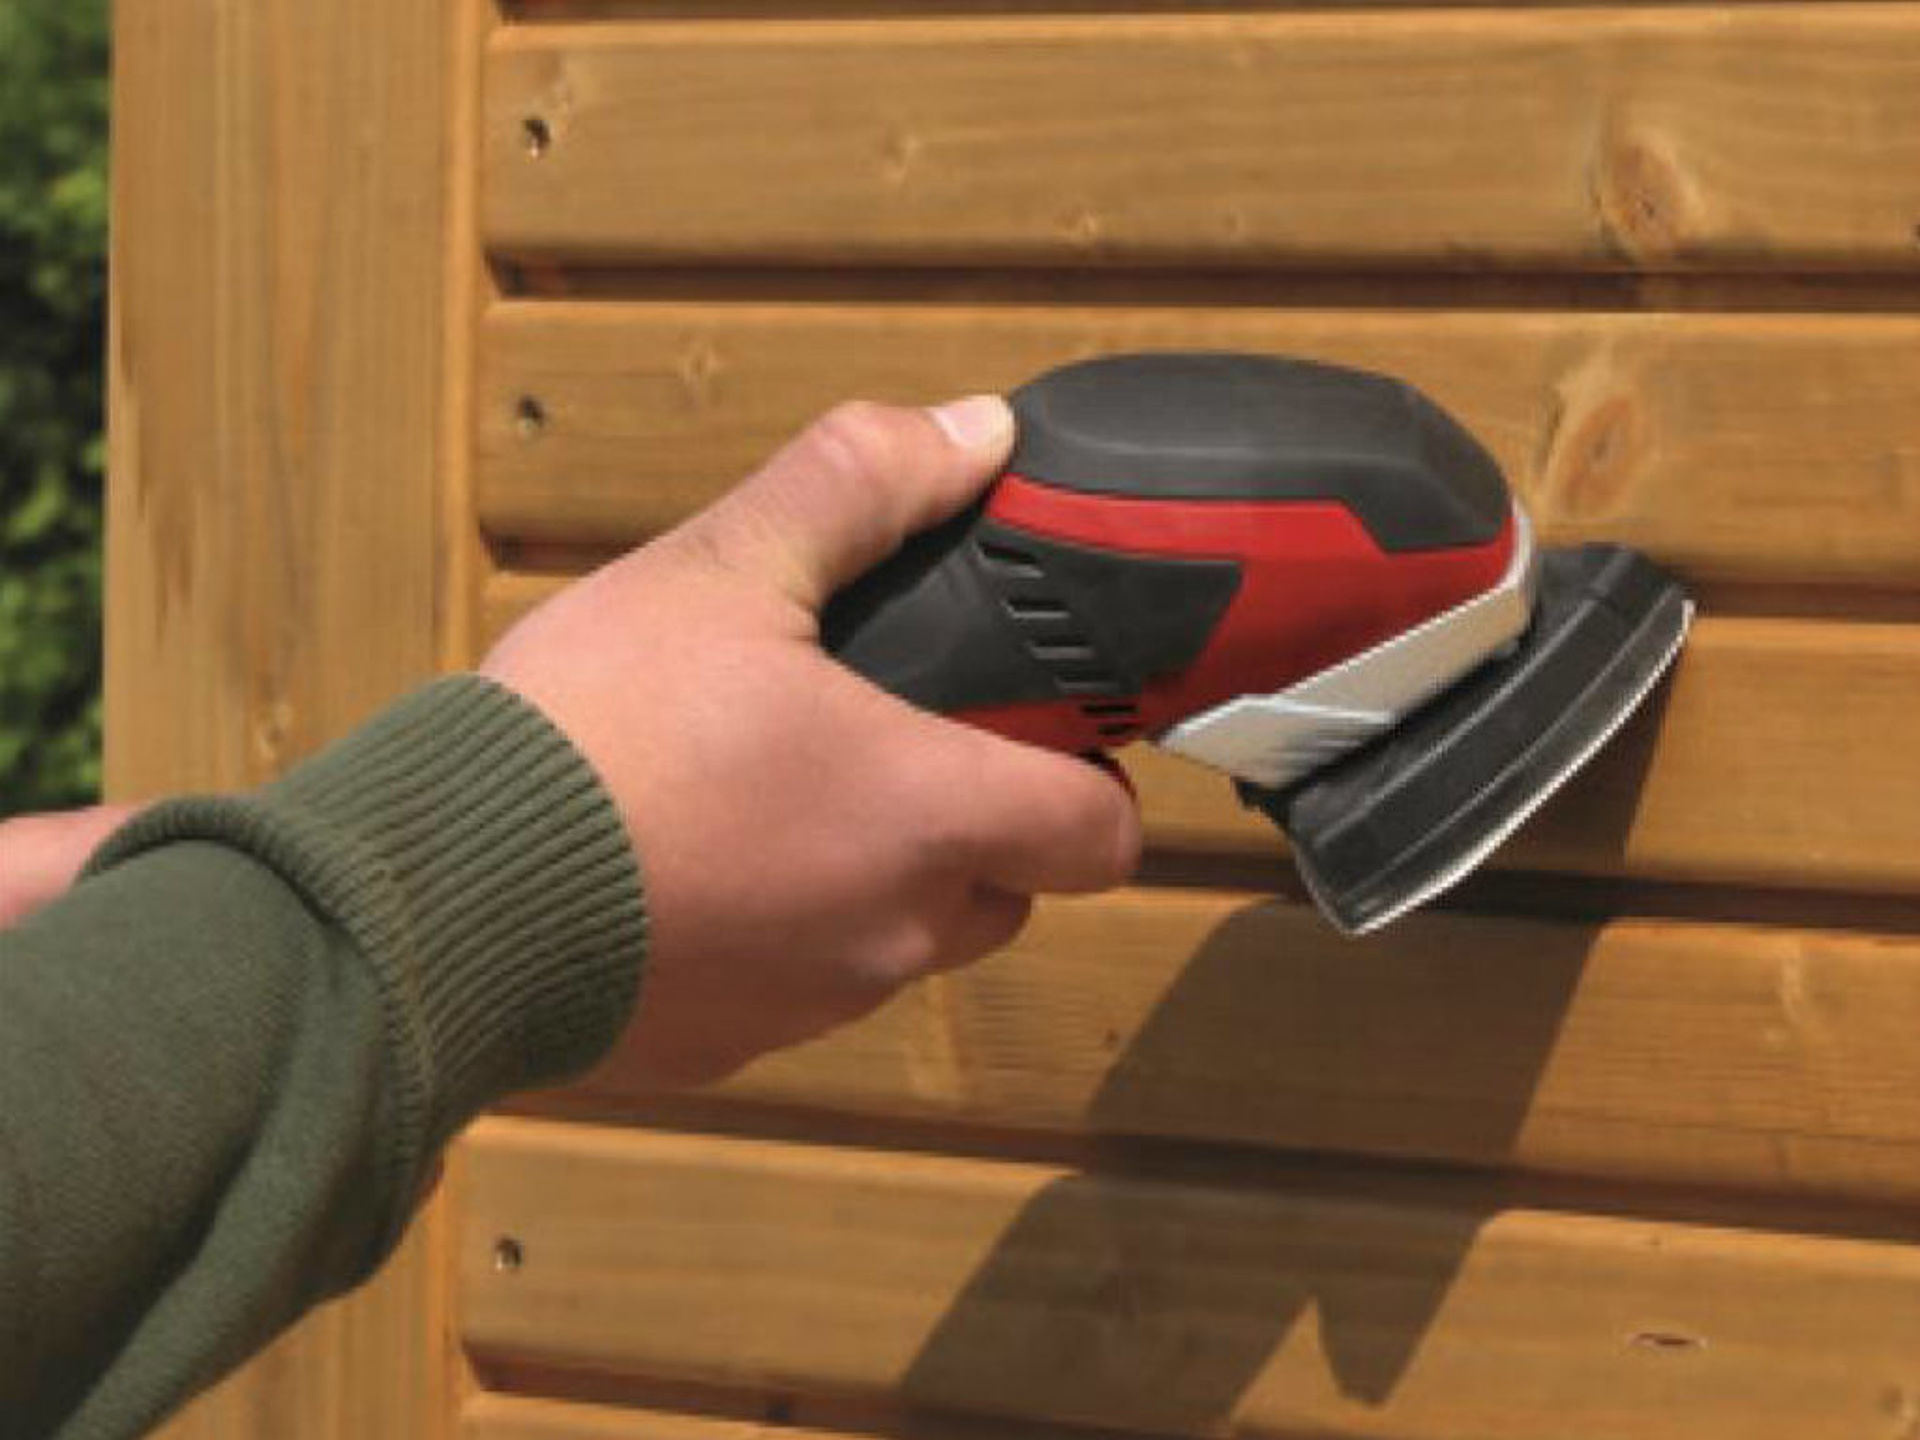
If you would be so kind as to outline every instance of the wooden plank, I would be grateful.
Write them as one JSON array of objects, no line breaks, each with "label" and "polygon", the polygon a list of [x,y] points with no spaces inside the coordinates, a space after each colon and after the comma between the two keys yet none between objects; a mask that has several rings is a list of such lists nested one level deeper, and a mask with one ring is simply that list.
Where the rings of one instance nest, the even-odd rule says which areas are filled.
[{"label": "wooden plank", "polygon": [[1909,269],[1920,263],[1920,15],[1913,5],[1807,3],[1751,8],[1688,6],[1554,11],[957,17],[505,27],[491,49],[485,152],[487,241],[505,255],[733,262],[1290,265],[1564,268]]},{"label": "wooden plank", "polygon": [[[108,780],[118,795],[255,783],[342,731],[432,667],[437,592],[435,478],[441,461],[444,199],[441,182],[448,34],[440,6],[398,15],[371,0],[317,10],[291,3],[193,11],[190,22],[156,0],[129,0],[118,12],[115,333],[111,356],[113,442],[108,610]],[[377,145],[342,144],[342,135],[378,136]]]},{"label": "wooden plank", "polygon": [[[1497,859],[1498,868],[1749,886],[1920,895],[1920,749],[1905,741],[1920,710],[1920,626],[1708,617],[1699,622],[1667,685],[1604,751],[1513,838]],[[1216,773],[1142,745],[1121,752],[1143,798],[1150,844],[1157,852],[1244,856],[1281,864],[1281,839],[1268,821],[1240,805],[1229,784]],[[490,640],[563,583],[562,576],[500,574],[484,587],[480,630]]]},{"label": "wooden plank", "polygon": [[822,1432],[772,1427],[762,1422],[622,1409],[552,1400],[483,1394],[473,1397],[463,1412],[460,1434],[463,1440],[780,1440],[829,1440]]},{"label": "wooden plank", "polygon": [[[557,1401],[480,1394],[470,1401],[462,1415],[461,1440],[765,1440],[769,1427],[754,1422],[668,1416]],[[796,1433],[792,1440],[812,1440],[811,1436]]]},{"label": "wooden plank", "polygon": [[[920,13],[955,14],[1015,14],[1035,8],[1026,0],[515,0],[511,20],[522,25],[581,20],[604,22],[661,19],[875,17]],[[1430,10],[1456,7],[1459,0],[1289,0],[1289,10],[1368,8]],[[1114,0],[1046,0],[1045,14],[1112,13],[1117,7]],[[1487,7],[1590,9],[1593,0],[1480,0]],[[1191,11],[1193,0],[1127,0],[1127,12]],[[1273,0],[1211,0],[1209,11],[1261,10],[1274,8]],[[1729,5],[1779,3],[1775,0],[1714,0]],[[1638,4],[1672,4],[1677,0],[1626,0]]]},{"label": "wooden plank", "polygon": [[794,1416],[837,1407],[803,1396],[779,1395],[764,1407],[779,1417],[764,1420],[655,1409],[644,1409],[506,1394],[476,1394],[463,1409],[461,1440],[877,1440],[1099,1440],[1119,1433],[994,1420],[930,1411],[888,1413],[877,1426],[871,1413],[861,1413],[859,1430],[793,1423]]},{"label": "wooden plank", "polygon": [[[1018,14],[1036,8],[1026,0],[515,0],[511,20],[521,25],[590,20],[600,22],[728,18],[777,19],[839,17],[859,18],[921,14]],[[1291,0],[1287,8],[1297,10],[1369,8],[1423,10],[1456,8],[1459,0]],[[1112,13],[1119,8],[1114,0],[1046,0],[1045,14]],[[1487,8],[1592,9],[1593,0],[1481,0]],[[1194,8],[1191,0],[1127,0],[1126,12],[1187,12]],[[1208,11],[1271,10],[1273,0],[1211,0]],[[1630,4],[1699,3],[1695,0],[1624,0]],[[1723,5],[1779,3],[1775,0],[1712,0]]]},{"label": "wooden plank", "polygon": [[[1723,618],[1701,620],[1666,689],[1520,833],[1503,855],[1502,867],[1752,886],[1920,894],[1920,753],[1896,737],[1910,736],[1920,707],[1920,626]],[[1168,848],[1268,854],[1272,831],[1205,772],[1145,748],[1134,751],[1161,845]]]},{"label": "wooden plank", "polygon": [[[392,6],[369,0],[314,6],[279,0],[237,6],[122,0],[116,6],[111,478],[106,682],[108,790],[118,798],[243,787],[267,778],[433,670],[440,584],[435,480],[445,462],[444,275],[459,38],[477,56],[471,5]],[[352,1299],[318,1312],[165,1431],[176,1438],[339,1440],[384,1434],[443,1436],[452,1426],[445,1211],[433,1204],[379,1279]]]},{"label": "wooden plank", "polygon": [[[1596,1177],[1910,1203],[1920,1192],[1920,1066],[1907,1039],[1920,1021],[1920,940],[1755,925],[1639,920],[1601,924],[1428,913],[1361,942],[1340,938],[1304,907],[1226,891],[1133,891],[1093,900],[1045,902],[1019,941],[981,964],[906,992],[873,1017],[812,1045],[766,1057],[719,1088],[730,1102],[1057,1133],[1147,1137],[1415,1159]],[[593,1110],[646,1112],[649,1096],[608,1069],[576,1095]]]},{"label": "wooden plank", "polygon": [[485,527],[498,537],[591,544],[627,543],[669,525],[725,489],[813,415],[850,396],[920,403],[983,388],[1007,388],[1052,365],[1095,352],[1142,348],[1229,348],[1292,353],[1403,375],[1452,410],[1494,451],[1550,543],[1601,537],[1640,546],[1697,581],[1910,590],[1920,587],[1920,452],[1911,418],[1920,408],[1920,321],[1911,316],[1644,314],[1308,310],[1159,306],[518,303],[497,306],[485,320],[478,415],[478,502]]},{"label": "wooden plank", "polygon": [[[466,1341],[484,1354],[525,1355],[616,1370],[900,1399],[986,1413],[1116,1425],[1169,1434],[1563,1437],[1573,1416],[1582,1436],[1655,1440],[1713,1434],[1802,1439],[1894,1432],[1920,1396],[1920,1367],[1910,1339],[1920,1321],[1920,1250],[1903,1245],[1504,1207],[1497,1191],[1436,1198],[1379,1184],[1360,1195],[1293,1184],[1202,1184],[1088,1174],[1058,1167],[493,1121],[473,1143],[472,1200],[462,1245]],[[518,1268],[496,1267],[502,1237],[519,1245]]]}]

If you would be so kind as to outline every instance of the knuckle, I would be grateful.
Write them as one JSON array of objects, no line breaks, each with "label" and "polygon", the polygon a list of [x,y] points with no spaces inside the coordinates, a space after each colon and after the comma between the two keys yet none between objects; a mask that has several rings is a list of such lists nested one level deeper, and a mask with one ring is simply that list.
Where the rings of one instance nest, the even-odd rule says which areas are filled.
[{"label": "knuckle", "polygon": [[923,925],[908,924],[900,927],[883,942],[878,943],[848,969],[849,997],[863,1008],[870,1008],[935,968],[940,949],[932,931]]},{"label": "knuckle", "polygon": [[1003,893],[997,900],[991,915],[991,921],[983,937],[985,943],[979,953],[984,954],[1000,949],[1012,942],[1025,927],[1032,914],[1034,903],[1031,897]]}]

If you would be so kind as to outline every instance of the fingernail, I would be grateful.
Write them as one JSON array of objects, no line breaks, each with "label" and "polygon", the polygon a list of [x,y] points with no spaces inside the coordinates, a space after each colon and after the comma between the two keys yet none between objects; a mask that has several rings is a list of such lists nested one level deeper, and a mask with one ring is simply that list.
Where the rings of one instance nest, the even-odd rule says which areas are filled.
[{"label": "fingernail", "polygon": [[951,402],[930,410],[930,415],[957,447],[972,450],[999,449],[1010,443],[1014,426],[1011,409],[1001,396],[982,394]]}]

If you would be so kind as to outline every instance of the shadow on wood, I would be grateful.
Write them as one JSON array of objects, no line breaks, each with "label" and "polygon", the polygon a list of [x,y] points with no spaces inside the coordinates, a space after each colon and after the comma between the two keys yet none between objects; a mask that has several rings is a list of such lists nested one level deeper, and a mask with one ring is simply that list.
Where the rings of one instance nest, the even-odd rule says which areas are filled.
[{"label": "shadow on wood", "polygon": [[[1493,1186],[1455,1207],[1397,1200],[1384,1188],[1377,1204],[1301,1203],[1296,1219],[1277,1227],[1272,1163],[1243,1153],[1211,1151],[1176,1164],[1174,1178],[1077,1175],[1050,1186],[1022,1211],[919,1353],[903,1388],[913,1402],[1096,1422],[1124,1413],[1143,1428],[1201,1434],[1224,1427],[1291,1330],[1312,1316],[1328,1375],[1344,1397],[1374,1406],[1387,1404],[1438,1314],[1478,1232],[1498,1206]],[[1284,1104],[1300,1113],[1274,1124],[1312,1144],[1322,1132],[1379,1153],[1419,1157],[1439,1129],[1453,1148],[1500,1160],[1518,1135],[1581,973],[1592,932],[1580,927],[1515,927],[1525,946],[1485,946],[1486,929],[1422,920],[1366,941],[1278,947],[1299,925],[1291,906],[1260,903],[1237,911],[1211,934],[1109,1075],[1093,1108],[1094,1129],[1109,1134],[1177,1134],[1192,1127],[1197,1056],[1217,1055],[1220,1111]],[[1460,1034],[1455,1018],[1465,1012],[1486,1017],[1476,1034]],[[1407,1086],[1405,1067],[1420,1068],[1426,1083]]]}]

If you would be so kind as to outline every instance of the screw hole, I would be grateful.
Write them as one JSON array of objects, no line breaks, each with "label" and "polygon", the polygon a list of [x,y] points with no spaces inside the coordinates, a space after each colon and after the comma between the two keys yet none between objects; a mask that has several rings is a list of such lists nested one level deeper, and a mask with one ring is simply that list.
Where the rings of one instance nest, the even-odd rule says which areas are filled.
[{"label": "screw hole", "polygon": [[516,1273],[523,1267],[525,1257],[523,1246],[515,1237],[503,1236],[498,1239],[494,1247],[493,1260],[495,1270],[502,1273]]},{"label": "screw hole", "polygon": [[543,403],[536,396],[524,395],[517,400],[514,411],[516,429],[521,438],[529,440],[536,438],[545,430],[548,420],[548,413]]},{"label": "screw hole", "polygon": [[551,146],[553,138],[551,127],[545,117],[536,114],[524,117],[521,125],[524,148],[529,156],[536,159],[545,155]]},{"label": "screw hole", "polygon": [[1705,1348],[1705,1339],[1675,1332],[1644,1331],[1631,1336],[1629,1343],[1636,1348],[1670,1353],[1693,1351]]}]

